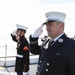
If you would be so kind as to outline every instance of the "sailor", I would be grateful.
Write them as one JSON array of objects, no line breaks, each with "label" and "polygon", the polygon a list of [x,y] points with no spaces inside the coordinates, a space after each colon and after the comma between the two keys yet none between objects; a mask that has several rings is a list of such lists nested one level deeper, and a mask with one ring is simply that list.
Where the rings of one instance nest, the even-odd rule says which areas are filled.
[{"label": "sailor", "polygon": [[15,66],[15,70],[17,73],[17,75],[29,75],[28,70],[29,72],[29,44],[25,36],[26,32],[26,31],[28,28],[22,25],[18,24],[16,24],[17,30],[12,33],[11,34],[12,40],[16,42],[17,42],[17,46],[16,50],[17,48],[17,53]]},{"label": "sailor", "polygon": [[[52,12],[48,12],[45,14],[46,18],[46,20],[40,27],[35,30],[33,34],[30,35],[30,49],[31,53],[35,54],[39,54],[39,59],[37,69],[36,75],[75,75],[75,40],[72,39],[68,37],[67,36],[64,31],[65,25],[65,20],[66,14],[61,12],[53,11]],[[46,29],[48,34],[48,37],[52,38],[51,39],[51,41],[46,42],[45,46],[41,48],[41,45],[38,45],[39,40],[38,42],[38,40],[40,35],[42,34],[44,25],[46,25]]]}]

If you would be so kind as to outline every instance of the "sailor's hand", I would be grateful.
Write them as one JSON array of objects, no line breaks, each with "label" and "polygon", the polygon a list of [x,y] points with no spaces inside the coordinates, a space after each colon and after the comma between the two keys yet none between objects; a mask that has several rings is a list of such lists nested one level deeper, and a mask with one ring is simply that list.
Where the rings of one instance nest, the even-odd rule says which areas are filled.
[{"label": "sailor's hand", "polygon": [[14,36],[17,36],[16,31],[15,29],[11,34]]},{"label": "sailor's hand", "polygon": [[37,29],[36,29],[32,35],[32,37],[34,37],[35,38],[40,36],[43,32],[43,30],[42,30],[44,25],[42,25]]}]

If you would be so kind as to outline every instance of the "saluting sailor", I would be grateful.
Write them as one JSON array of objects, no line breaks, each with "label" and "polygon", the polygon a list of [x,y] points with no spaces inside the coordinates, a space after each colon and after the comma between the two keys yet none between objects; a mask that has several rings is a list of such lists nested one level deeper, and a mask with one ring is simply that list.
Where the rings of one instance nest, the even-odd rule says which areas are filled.
[{"label": "saluting sailor", "polygon": [[[31,53],[35,54],[39,54],[39,59],[37,69],[36,75],[75,75],[75,40],[72,39],[68,37],[67,36],[64,32],[65,24],[65,19],[66,15],[65,13],[53,11],[54,12],[49,12],[45,14],[45,15],[47,19],[45,23],[44,23],[36,30],[35,31],[31,36],[30,34],[30,49]],[[40,35],[42,34],[44,25],[46,25],[46,28],[48,35],[51,39],[46,42],[45,43],[41,48],[41,45],[38,45],[38,40]]]},{"label": "saluting sailor", "polygon": [[17,75],[29,75],[28,70],[29,72],[29,44],[26,38],[25,37],[26,30],[28,29],[28,28],[22,25],[18,24],[16,24],[17,29],[16,33],[15,31],[12,33],[11,34],[12,40],[16,42],[17,42],[17,49],[16,47],[17,51],[16,62],[15,66],[15,70],[17,73]]}]

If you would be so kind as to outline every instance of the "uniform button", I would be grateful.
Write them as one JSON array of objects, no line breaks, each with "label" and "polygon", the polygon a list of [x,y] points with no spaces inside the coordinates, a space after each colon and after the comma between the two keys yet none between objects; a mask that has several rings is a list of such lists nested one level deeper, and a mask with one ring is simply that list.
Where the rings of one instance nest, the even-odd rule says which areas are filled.
[{"label": "uniform button", "polygon": [[25,69],[25,68],[24,67],[24,69]]},{"label": "uniform button", "polygon": [[47,66],[49,66],[49,63],[47,63]]},{"label": "uniform button", "polygon": [[40,63],[42,62],[41,60]]},{"label": "uniform button", "polygon": [[24,66],[26,66],[25,64]]},{"label": "uniform button", "polygon": [[48,69],[45,70],[48,72]]}]

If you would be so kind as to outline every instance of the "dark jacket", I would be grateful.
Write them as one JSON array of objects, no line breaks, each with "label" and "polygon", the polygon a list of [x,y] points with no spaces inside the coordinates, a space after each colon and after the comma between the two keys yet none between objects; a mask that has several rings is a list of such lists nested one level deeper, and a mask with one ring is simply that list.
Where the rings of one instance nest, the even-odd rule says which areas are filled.
[{"label": "dark jacket", "polygon": [[17,42],[17,49],[16,47],[17,51],[17,55],[20,55],[24,57],[22,58],[16,56],[16,60],[15,69],[16,72],[28,72],[29,70],[29,45],[27,40],[24,36],[19,39],[19,42],[18,39],[17,40],[16,36],[14,36],[11,34],[13,41]]},{"label": "dark jacket", "polygon": [[37,71],[36,75],[75,75],[75,41],[74,40],[69,38],[64,34],[65,35],[63,35],[54,43],[55,44],[46,49],[44,48],[40,49],[42,48],[38,45],[37,39],[38,41],[38,38],[32,38],[30,35],[30,49],[31,53],[35,54],[39,54],[39,59],[38,64]]}]

